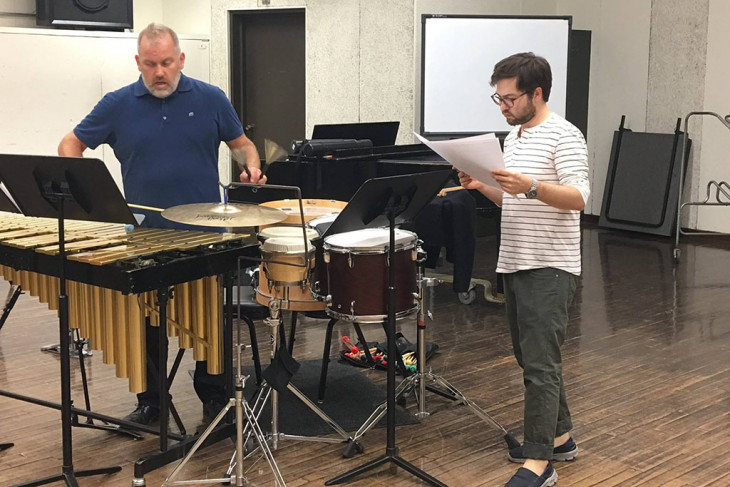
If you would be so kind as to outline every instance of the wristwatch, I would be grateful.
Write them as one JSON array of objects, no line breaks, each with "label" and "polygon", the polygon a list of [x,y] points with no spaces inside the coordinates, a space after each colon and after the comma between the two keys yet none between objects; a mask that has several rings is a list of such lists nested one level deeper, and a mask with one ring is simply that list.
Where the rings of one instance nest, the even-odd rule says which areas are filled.
[{"label": "wristwatch", "polygon": [[537,198],[537,185],[538,183],[537,179],[533,178],[531,186],[529,190],[525,194],[526,198],[530,199],[534,199]]}]

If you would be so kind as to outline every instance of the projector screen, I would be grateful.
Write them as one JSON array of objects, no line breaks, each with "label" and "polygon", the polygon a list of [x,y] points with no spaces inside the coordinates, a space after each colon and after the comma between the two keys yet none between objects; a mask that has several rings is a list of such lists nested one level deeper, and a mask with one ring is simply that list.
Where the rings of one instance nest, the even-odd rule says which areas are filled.
[{"label": "projector screen", "polygon": [[503,58],[519,52],[532,52],[547,59],[551,66],[553,82],[548,104],[550,110],[565,117],[569,43],[572,17],[531,17],[423,15],[422,20],[421,108],[421,133],[425,135],[465,135],[489,132],[505,133],[511,129],[490,97],[495,91],[489,84],[494,65]]}]

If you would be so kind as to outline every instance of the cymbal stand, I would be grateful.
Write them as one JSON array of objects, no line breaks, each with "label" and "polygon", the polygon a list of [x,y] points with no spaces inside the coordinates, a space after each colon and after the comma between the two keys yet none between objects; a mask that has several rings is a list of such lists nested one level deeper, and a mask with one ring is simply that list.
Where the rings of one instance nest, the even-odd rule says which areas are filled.
[{"label": "cymbal stand", "polygon": [[[426,390],[469,407],[475,415],[492,426],[502,431],[504,439],[510,449],[521,445],[507,430],[476,404],[468,399],[455,387],[444,378],[433,373],[430,368],[426,372],[426,329],[425,318],[426,314],[432,319],[431,311],[426,311],[424,288],[433,288],[439,284],[438,278],[425,278],[425,256],[419,256],[418,263],[418,279],[417,277],[419,307],[417,329],[417,371],[400,382],[396,390],[396,398],[401,398],[411,393],[415,394],[419,410],[414,415],[421,420],[431,414],[426,411]],[[382,403],[371,415],[354,435],[355,440],[359,439],[371,428],[381,420],[386,411],[387,403]]]},{"label": "cymbal stand", "polygon": [[[300,436],[302,435],[291,435],[280,432],[279,423],[279,392],[269,384],[265,382],[259,391],[254,409],[263,407],[268,397],[271,401],[271,442],[273,450],[277,450],[279,439],[294,439],[304,441],[312,441],[330,443],[341,443],[342,440],[335,438]],[[272,346],[271,357],[273,361],[281,342],[279,330],[282,325],[281,309],[289,309],[289,286],[282,286],[282,298],[275,297],[269,301],[270,316],[263,321],[271,328]],[[338,434],[350,448],[350,444],[355,443],[354,450],[360,452],[364,451],[349,434],[297,388],[289,382],[285,387],[297,398],[316,414]]]},{"label": "cymbal stand", "polygon": [[[240,328],[239,331],[239,341],[236,345],[236,364],[235,391],[234,395],[201,435],[185,457],[166,479],[162,486],[199,484],[228,483],[237,486],[249,485],[243,471],[244,449],[244,433],[248,439],[253,434],[272,471],[277,486],[282,487],[286,486],[280,471],[266,440],[265,436],[258,423],[257,418],[252,409],[244,398],[243,393],[245,382],[250,376],[243,376],[241,356],[243,346],[240,342]],[[217,425],[221,422],[232,407],[235,407],[236,425],[236,447],[227,472],[224,478],[195,480],[174,480],[177,476]]]}]

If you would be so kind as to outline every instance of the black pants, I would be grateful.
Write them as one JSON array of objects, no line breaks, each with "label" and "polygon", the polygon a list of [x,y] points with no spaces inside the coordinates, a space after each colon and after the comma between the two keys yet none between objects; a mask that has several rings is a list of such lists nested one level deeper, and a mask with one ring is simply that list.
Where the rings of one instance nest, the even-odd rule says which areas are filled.
[{"label": "black pants", "polygon": [[[137,395],[139,405],[159,407],[160,390],[157,375],[152,371],[159,370],[159,341],[158,328],[150,325],[148,320],[146,328],[147,361],[148,365],[146,373],[147,381],[147,390]],[[196,361],[196,366],[193,381],[195,391],[202,403],[213,401],[219,404],[225,404],[228,399],[225,388],[225,374],[214,375],[207,372],[207,361]]]}]

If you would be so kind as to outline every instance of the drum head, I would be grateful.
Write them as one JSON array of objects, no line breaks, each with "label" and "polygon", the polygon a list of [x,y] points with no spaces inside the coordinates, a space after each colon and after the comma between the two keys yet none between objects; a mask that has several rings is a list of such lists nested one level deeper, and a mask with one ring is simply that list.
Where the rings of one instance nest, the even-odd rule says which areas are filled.
[{"label": "drum head", "polygon": [[[363,250],[368,251],[385,251],[389,243],[390,236],[388,228],[371,228],[337,234],[325,238],[325,247],[331,249]],[[413,232],[397,229],[395,229],[395,245],[396,249],[402,248],[415,243],[418,237]]]},{"label": "drum head", "polygon": [[[301,237],[272,237],[267,239],[262,243],[261,248],[262,252],[273,254],[290,254],[295,253],[304,255],[305,249],[305,243]],[[310,244],[307,248],[311,253],[313,249]]]},{"label": "drum head", "polygon": [[[332,213],[339,213],[348,203],[335,200],[317,199],[302,199],[302,207],[305,224],[315,218]],[[297,224],[301,224],[301,215],[298,198],[265,202],[259,205],[278,209],[287,213],[287,218],[281,223],[292,225]]]},{"label": "drum head", "polygon": [[323,235],[332,224],[337,217],[339,213],[331,213],[326,215],[315,218],[309,221],[307,225],[318,233],[318,235]]},{"label": "drum head", "polygon": [[[258,234],[259,240],[264,241],[273,237],[278,237],[297,238],[302,241],[302,228],[298,226],[273,226],[261,230]],[[310,240],[318,237],[319,235],[315,229],[311,228],[305,228],[307,237]]]}]

